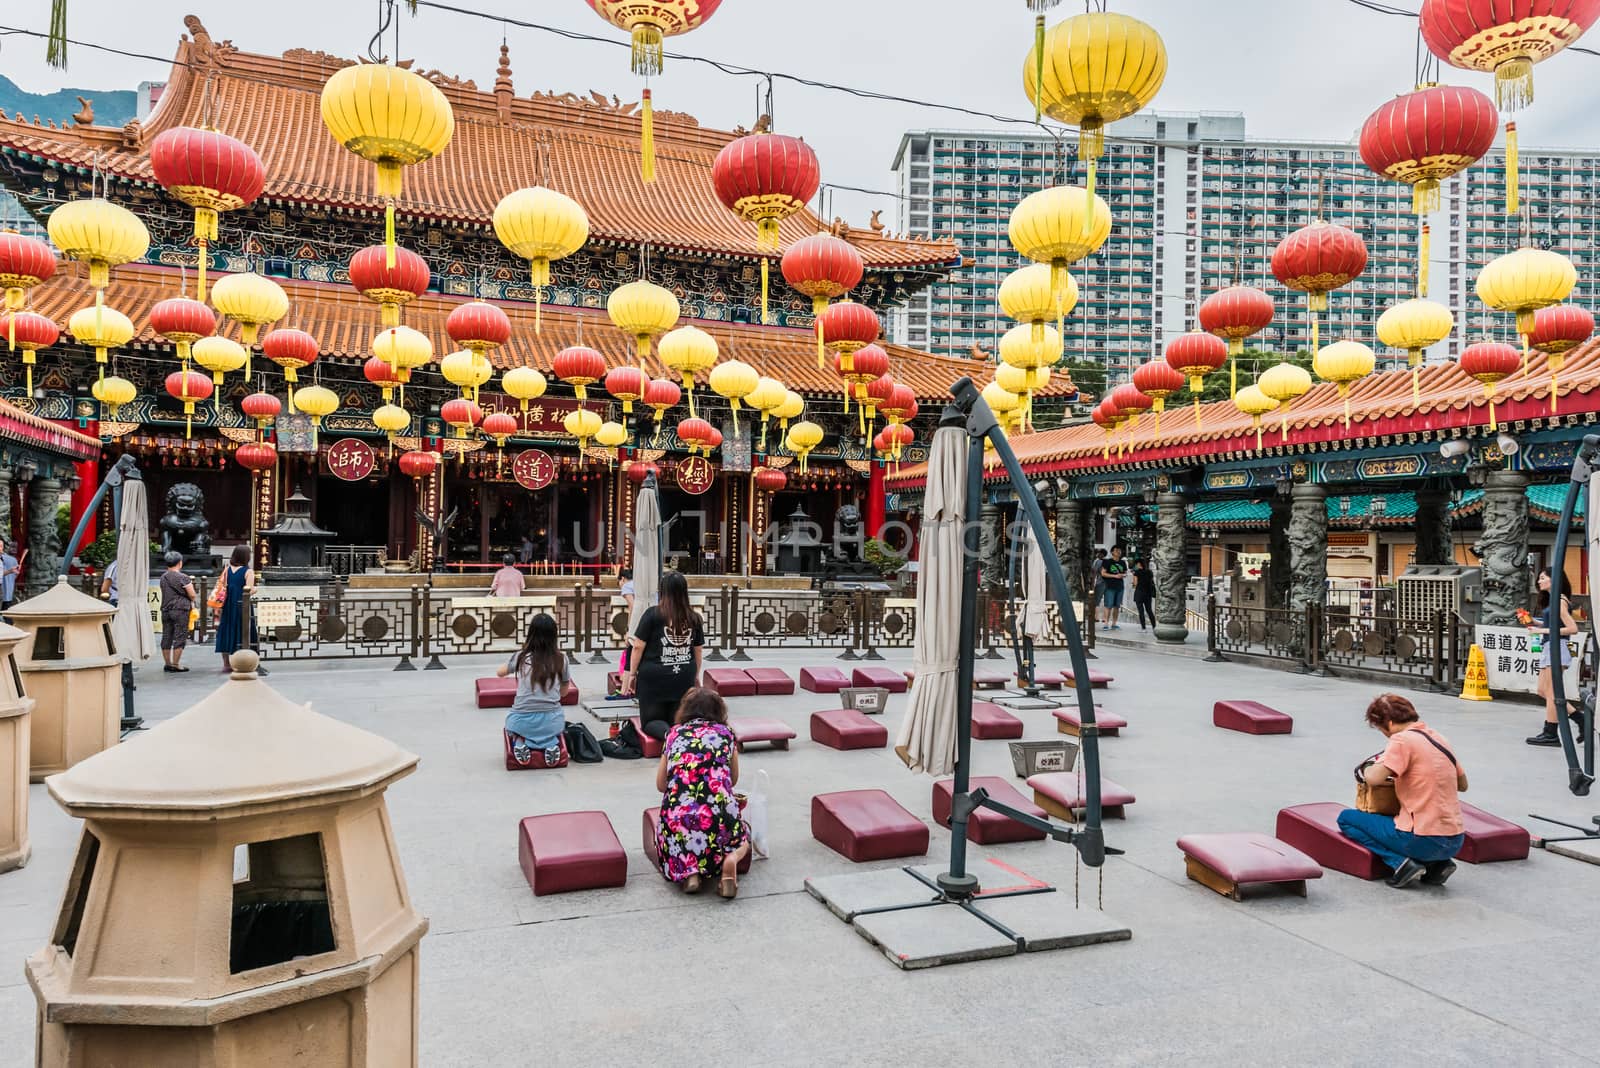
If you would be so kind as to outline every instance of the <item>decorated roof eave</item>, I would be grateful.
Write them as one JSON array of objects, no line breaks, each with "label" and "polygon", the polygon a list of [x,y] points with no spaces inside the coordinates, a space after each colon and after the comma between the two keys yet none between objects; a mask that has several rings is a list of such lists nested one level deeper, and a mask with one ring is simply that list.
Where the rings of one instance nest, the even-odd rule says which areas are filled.
[{"label": "decorated roof eave", "polygon": [[98,439],[33,415],[4,400],[0,400],[0,437],[17,443],[78,461],[93,459],[100,454],[101,444]]}]

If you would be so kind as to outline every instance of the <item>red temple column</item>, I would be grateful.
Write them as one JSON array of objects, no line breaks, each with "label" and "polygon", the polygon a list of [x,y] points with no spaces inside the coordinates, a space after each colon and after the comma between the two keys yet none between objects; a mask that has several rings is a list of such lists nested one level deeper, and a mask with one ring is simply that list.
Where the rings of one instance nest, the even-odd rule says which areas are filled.
[{"label": "red temple column", "polygon": [[[70,520],[74,528],[89,508],[101,481],[99,457],[73,464],[80,483],[72,493],[70,508]],[[98,420],[88,420],[80,425],[77,419],[65,420],[54,420],[58,425],[93,436],[99,437]],[[98,515],[92,515],[84,531],[83,545],[91,542],[97,537]]]},{"label": "red temple column", "polygon": [[871,461],[866,506],[866,532],[869,537],[875,538],[879,537],[886,520],[886,492],[885,481],[886,465],[880,461]]}]

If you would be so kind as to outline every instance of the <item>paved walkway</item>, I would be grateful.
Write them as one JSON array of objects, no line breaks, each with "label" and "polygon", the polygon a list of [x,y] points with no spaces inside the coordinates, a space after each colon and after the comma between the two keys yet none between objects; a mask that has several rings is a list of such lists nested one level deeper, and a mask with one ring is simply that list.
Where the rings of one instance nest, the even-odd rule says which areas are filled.
[{"label": "paved walkway", "polygon": [[[809,742],[807,714],[833,702],[815,695],[733,701],[733,710],[782,717],[802,734],[790,752],[750,752],[743,764],[772,776],[774,858],[756,864],[736,902],[679,896],[647,868],[639,842],[640,810],[655,803],[650,762],[609,762],[551,773],[509,774],[500,769],[499,713],[472,707],[471,680],[495,661],[452,661],[450,671],[405,673],[341,663],[277,667],[269,682],[290,697],[393,739],[423,757],[419,771],[390,790],[389,801],[411,891],[433,927],[422,945],[421,1064],[431,1066],[737,1063],[797,1065],[910,1063],[1211,1064],[1352,1064],[1391,1060],[1454,1064],[1565,1065],[1600,1060],[1583,1022],[1597,949],[1597,868],[1537,851],[1526,863],[1463,867],[1447,888],[1397,891],[1329,872],[1304,899],[1273,896],[1236,904],[1186,880],[1174,839],[1195,830],[1271,830],[1279,806],[1352,796],[1351,767],[1381,743],[1359,717],[1375,686],[1101,645],[1098,665],[1118,678],[1102,699],[1132,725],[1103,746],[1107,774],[1138,794],[1125,822],[1107,822],[1108,842],[1129,851],[1104,868],[1104,908],[1134,931],[1132,942],[902,974],[802,891],[805,877],[849,871],[852,865],[810,839],[808,805],[812,793],[879,785],[929,819],[929,780],[908,774],[888,750],[838,753]],[[1600,802],[1568,796],[1558,753],[1522,745],[1538,714],[1526,704],[1474,704],[1416,692],[1424,717],[1452,740],[1472,780],[1471,801],[1515,820],[1533,811],[1585,822]],[[32,789],[34,862],[0,880],[1,1064],[28,1064],[35,1003],[22,977],[22,959],[50,936],[77,830],[39,786]],[[516,866],[515,825],[522,815],[578,808],[606,810],[629,852],[630,880],[624,889],[534,898]],[[1222,696],[1254,696],[1296,715],[1293,736],[1254,738],[1211,728],[1210,702]],[[196,654],[189,676],[142,670],[141,710],[155,721],[187,706],[218,682]],[[1061,886],[1061,908],[1073,905],[1074,852],[1048,841],[975,850]],[[1004,742],[977,743],[977,772],[1011,776]],[[794,670],[829,657],[786,650],[762,660]],[[582,664],[576,674],[587,695],[599,693],[605,668]],[[1028,712],[1028,738],[1055,736],[1048,712]],[[1082,870],[1081,907],[1095,908],[1101,879]],[[934,827],[931,861],[948,855],[948,833]],[[886,718],[892,733],[906,700],[894,698]]]}]

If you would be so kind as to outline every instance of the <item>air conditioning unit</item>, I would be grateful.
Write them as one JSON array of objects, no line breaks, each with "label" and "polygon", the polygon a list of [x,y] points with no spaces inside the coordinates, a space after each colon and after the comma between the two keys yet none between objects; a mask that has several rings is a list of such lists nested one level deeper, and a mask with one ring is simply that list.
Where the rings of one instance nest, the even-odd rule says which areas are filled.
[{"label": "air conditioning unit", "polygon": [[1431,620],[1436,611],[1441,610],[1458,615],[1468,622],[1476,623],[1481,593],[1481,577],[1479,568],[1459,565],[1412,565],[1396,580],[1396,613],[1402,619],[1419,622]]}]

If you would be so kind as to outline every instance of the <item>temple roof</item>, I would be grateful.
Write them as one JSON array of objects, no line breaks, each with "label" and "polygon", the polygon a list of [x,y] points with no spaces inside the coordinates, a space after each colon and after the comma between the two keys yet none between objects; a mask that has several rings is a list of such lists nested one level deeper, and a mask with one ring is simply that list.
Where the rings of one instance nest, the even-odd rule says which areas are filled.
[{"label": "temple roof", "polygon": [[[491,92],[479,91],[474,82],[427,71],[453,106],[456,126],[452,142],[438,157],[405,169],[401,214],[488,228],[499,197],[518,187],[542,183],[578,199],[589,216],[591,240],[753,258],[758,255],[755,227],[724,207],[713,192],[710,171],[714,156],[736,133],[701,128],[692,117],[668,111],[655,112],[657,180],[647,185],[640,180],[636,105],[569,93],[513,97],[508,73]],[[352,60],[294,48],[278,57],[248,53],[212,39],[198,19],[189,15],[166,90],[148,120],[119,127],[37,125],[0,115],[0,148],[154,185],[147,150],[153,137],[174,126],[210,124],[254,147],[267,170],[264,199],[381,212],[372,165],[337,144],[321,123],[319,102],[322,83]],[[858,248],[870,270],[948,269],[961,263],[954,241],[902,238],[836,223],[834,232]],[[781,224],[784,245],[828,227],[804,210]]]},{"label": "temple roof", "polygon": [[58,454],[80,460],[98,456],[101,448],[100,440],[69,427],[38,417],[8,401],[0,400],[0,437]]},{"label": "temple roof", "polygon": [[[1343,426],[1344,404],[1333,384],[1320,383],[1294,402],[1289,413],[1287,442],[1282,437],[1278,412],[1263,417],[1263,454],[1378,445],[1414,434],[1466,433],[1488,428],[1489,413],[1483,385],[1463,374],[1454,361],[1425,364],[1420,370],[1418,399],[1413,401],[1411,371],[1402,368],[1360,379],[1350,390],[1351,427]],[[1081,423],[1010,439],[1018,458],[1031,474],[1095,469],[1118,470],[1249,457],[1258,453],[1252,421],[1227,400],[1202,405],[1199,427],[1181,394],[1168,399],[1159,439],[1150,415],[1142,416],[1131,430],[1117,431],[1109,460],[1104,455],[1107,433],[1094,423]],[[1547,356],[1533,350],[1526,369],[1499,383],[1495,392],[1496,414],[1500,423],[1549,417],[1552,376]],[[1600,412],[1600,341],[1599,337],[1566,354],[1555,388],[1560,415]],[[891,485],[904,490],[922,485],[927,467],[919,464],[889,478]],[[989,478],[1004,477],[991,456]],[[1116,443],[1127,449],[1119,457]]]},{"label": "temple roof", "polygon": [[[609,366],[635,362],[633,341],[612,325],[604,310],[543,305],[541,333],[535,333],[535,307],[528,302],[496,301],[512,321],[512,338],[490,354],[496,367],[533,366],[548,374],[555,352],[580,342],[603,353]],[[811,330],[681,319],[713,334],[725,359],[739,358],[797,391],[814,396],[838,396],[842,384],[831,368],[817,368],[815,335]],[[371,354],[371,341],[381,328],[378,306],[345,285],[277,279],[290,299],[290,311],[278,325],[306,330],[319,340],[321,356],[365,361]],[[147,324],[154,303],[180,293],[180,270],[135,263],[114,269],[105,302],[128,316],[138,328],[134,343],[168,346]],[[921,402],[948,399],[950,386],[964,375],[983,385],[992,377],[992,364],[935,356],[902,346],[885,344],[894,378],[912,388]],[[78,265],[69,263],[51,280],[29,291],[29,309],[51,318],[64,330],[71,313],[93,302]],[[444,330],[445,318],[463,299],[428,291],[404,307],[403,322],[429,335],[437,357],[456,348]],[[646,364],[653,376],[671,376],[653,355]],[[1047,397],[1069,393],[1062,382],[1040,392]],[[237,328],[229,324],[222,332],[237,339]],[[48,350],[39,359],[49,362]]]}]

